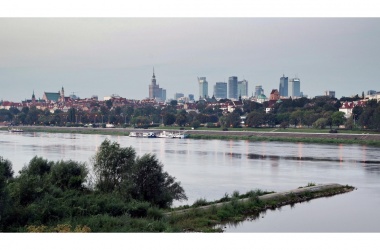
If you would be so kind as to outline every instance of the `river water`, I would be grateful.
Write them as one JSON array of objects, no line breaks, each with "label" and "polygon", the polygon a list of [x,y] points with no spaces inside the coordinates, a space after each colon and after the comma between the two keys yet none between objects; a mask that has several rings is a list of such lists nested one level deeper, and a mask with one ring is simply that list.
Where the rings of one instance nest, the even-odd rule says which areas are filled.
[{"label": "river water", "polygon": [[36,155],[52,160],[70,159],[87,163],[91,167],[90,160],[101,143],[106,138],[119,143],[124,147],[131,146],[135,148],[138,155],[153,152],[164,165],[164,170],[181,182],[189,199],[184,202],[175,202],[173,206],[191,204],[201,197],[211,201],[222,198],[226,193],[231,194],[235,191],[242,193],[256,189],[279,192],[305,186],[310,182],[318,184],[331,183],[347,184],[357,187],[356,191],[327,198],[322,198],[277,209],[268,211],[238,224],[222,226],[226,232],[380,232],[380,153],[378,148],[358,145],[331,145],[273,142],[258,142],[217,140],[165,139],[132,138],[124,136],[41,133],[26,133],[17,134],[0,131],[0,156],[10,160],[16,173]]}]

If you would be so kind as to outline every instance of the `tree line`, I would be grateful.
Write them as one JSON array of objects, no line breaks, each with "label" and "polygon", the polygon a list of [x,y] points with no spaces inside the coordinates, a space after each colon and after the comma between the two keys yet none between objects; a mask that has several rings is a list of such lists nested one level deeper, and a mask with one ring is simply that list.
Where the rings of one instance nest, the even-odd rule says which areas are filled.
[{"label": "tree line", "polygon": [[[352,117],[346,119],[343,112],[339,112],[342,103],[346,101],[363,100],[358,96],[351,98],[344,97],[340,99],[325,97],[290,99],[285,99],[274,104],[270,112],[265,111],[270,102],[258,103],[248,100],[242,100],[242,108],[238,108],[231,112],[221,110],[221,104],[230,100],[226,99],[220,100],[212,105],[202,101],[197,102],[196,107],[197,111],[187,111],[183,109],[177,109],[177,101],[173,101],[168,105],[162,108],[147,106],[135,108],[130,106],[114,107],[110,100],[103,106],[94,106],[91,112],[86,112],[72,108],[65,113],[57,109],[52,115],[48,110],[43,111],[38,109],[25,107],[20,111],[14,107],[9,110],[0,110],[0,121],[12,121],[16,124],[43,125],[58,125],[62,126],[88,123],[111,123],[127,126],[142,127],[157,126],[161,124],[167,125],[188,126],[196,128],[200,126],[229,128],[245,126],[249,127],[278,126],[284,128],[301,125],[305,127],[323,128],[344,125],[348,129],[367,129],[380,130],[380,117],[379,103],[375,100],[369,100],[364,107],[358,106],[354,108]],[[241,117],[246,117],[242,121]]]},{"label": "tree line", "polygon": [[93,177],[89,168],[83,163],[70,160],[52,161],[36,156],[15,176],[12,167],[12,163],[0,156],[0,231],[10,232],[25,231],[31,227],[46,225],[68,224],[76,226],[83,225],[89,226],[93,231],[113,231],[109,223],[120,223],[119,219],[115,222],[114,218],[139,218],[149,216],[156,216],[159,208],[169,208],[174,200],[186,200],[187,197],[180,183],[173,177],[163,170],[163,166],[154,154],[146,154],[140,157],[136,155],[135,149],[131,147],[122,148],[118,143],[106,139],[101,144],[98,150],[91,160],[93,167]]}]

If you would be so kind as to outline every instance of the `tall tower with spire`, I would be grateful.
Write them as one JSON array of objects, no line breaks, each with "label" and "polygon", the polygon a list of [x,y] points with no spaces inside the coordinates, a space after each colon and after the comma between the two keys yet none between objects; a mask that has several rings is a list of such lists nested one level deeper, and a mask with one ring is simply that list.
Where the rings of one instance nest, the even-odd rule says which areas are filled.
[{"label": "tall tower with spire", "polygon": [[60,100],[62,103],[65,102],[64,89],[62,85],[62,88],[60,92]]},{"label": "tall tower with spire", "polygon": [[32,100],[32,104],[35,104],[35,100],[36,102],[35,97],[34,91],[33,89]]},{"label": "tall tower with spire", "polygon": [[151,80],[151,84],[149,86],[149,98],[151,99],[155,99],[160,101],[164,101],[166,98],[166,90],[159,87],[158,83],[157,85],[154,69],[154,66],[153,69],[153,75]]}]

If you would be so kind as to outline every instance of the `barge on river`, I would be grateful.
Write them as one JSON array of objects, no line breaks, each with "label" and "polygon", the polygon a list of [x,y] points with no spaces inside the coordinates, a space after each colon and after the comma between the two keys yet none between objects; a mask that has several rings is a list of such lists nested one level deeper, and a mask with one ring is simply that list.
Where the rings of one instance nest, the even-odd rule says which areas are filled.
[{"label": "barge on river", "polygon": [[153,138],[173,138],[184,139],[188,137],[188,135],[183,133],[177,132],[179,133],[174,133],[164,131],[158,134],[157,134],[153,132],[130,132],[129,136],[132,137],[136,137]]}]

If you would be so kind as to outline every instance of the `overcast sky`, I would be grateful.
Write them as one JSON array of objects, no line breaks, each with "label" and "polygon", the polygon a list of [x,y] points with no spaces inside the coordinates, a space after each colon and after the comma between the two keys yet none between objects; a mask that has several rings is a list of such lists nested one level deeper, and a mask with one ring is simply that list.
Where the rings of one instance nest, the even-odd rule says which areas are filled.
[{"label": "overcast sky", "polygon": [[267,96],[272,89],[278,89],[280,77],[284,74],[290,78],[299,77],[301,82],[301,91],[308,96],[322,95],[325,90],[335,90],[338,98],[375,90],[380,91],[378,72],[380,64],[380,18],[368,18],[86,18],[0,18],[0,100],[20,101],[31,98],[33,89],[37,98],[42,98],[44,92],[57,92],[63,85],[66,95],[73,93],[82,98],[98,95],[100,99],[115,93],[129,99],[141,99],[148,96],[148,86],[151,80],[153,67],[159,86],[167,90],[167,98],[173,98],[175,92],[199,95],[197,76],[206,76],[209,83],[209,94],[212,95],[214,82],[227,81],[229,76],[237,76],[239,80],[246,79],[249,83],[249,93],[253,93],[255,85],[262,85]]}]

